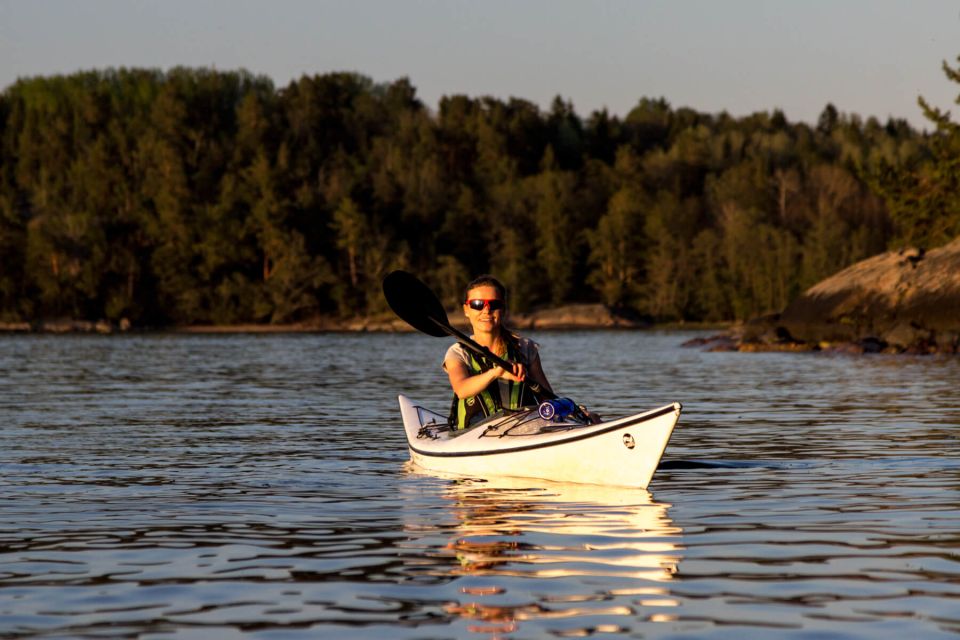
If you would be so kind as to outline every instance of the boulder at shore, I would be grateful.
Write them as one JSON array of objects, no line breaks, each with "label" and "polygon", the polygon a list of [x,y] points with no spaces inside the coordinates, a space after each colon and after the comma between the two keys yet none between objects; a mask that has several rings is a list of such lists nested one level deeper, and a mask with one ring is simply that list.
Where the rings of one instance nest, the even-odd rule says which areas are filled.
[{"label": "boulder at shore", "polygon": [[781,314],[747,324],[741,337],[742,343],[805,344],[813,348],[830,347],[858,350],[922,353],[960,353],[960,238],[945,246],[928,251],[913,249],[883,253],[855,264],[813,286],[788,305]]}]

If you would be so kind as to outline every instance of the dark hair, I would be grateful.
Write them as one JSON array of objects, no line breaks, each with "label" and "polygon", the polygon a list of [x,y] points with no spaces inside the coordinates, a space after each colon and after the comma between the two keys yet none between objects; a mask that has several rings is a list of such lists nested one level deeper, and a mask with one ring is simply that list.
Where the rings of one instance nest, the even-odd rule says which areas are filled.
[{"label": "dark hair", "polygon": [[495,289],[500,299],[507,303],[507,292],[506,288],[500,281],[490,274],[484,274],[477,277],[468,283],[464,291],[463,300],[466,301],[470,290],[482,286],[490,286]]}]

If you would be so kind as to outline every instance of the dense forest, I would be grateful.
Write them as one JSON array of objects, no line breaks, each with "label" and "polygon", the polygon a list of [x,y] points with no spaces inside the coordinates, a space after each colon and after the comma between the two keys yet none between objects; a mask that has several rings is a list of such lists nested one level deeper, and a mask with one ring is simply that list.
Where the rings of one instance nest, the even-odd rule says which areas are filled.
[{"label": "dense forest", "polygon": [[960,135],[948,115],[922,103],[936,130],[922,134],[900,120],[865,120],[827,105],[815,125],[789,122],[779,110],[740,118],[673,107],[664,99],[643,99],[623,118],[596,111],[584,119],[559,97],[546,112],[526,100],[445,96],[434,111],[424,106],[408,79],[378,85],[362,75],[341,73],[303,77],[283,88],[245,72],[179,68],[168,71],[124,69],[20,80],[0,94],[0,322],[59,317],[132,321],[135,326],[308,320],[319,314],[353,316],[383,312],[380,278],[395,267],[417,272],[452,305],[469,276],[493,271],[511,287],[513,308],[524,309],[586,300],[631,309],[657,320],[736,320],[779,310],[801,290],[850,263],[902,243],[938,244],[960,233]]}]

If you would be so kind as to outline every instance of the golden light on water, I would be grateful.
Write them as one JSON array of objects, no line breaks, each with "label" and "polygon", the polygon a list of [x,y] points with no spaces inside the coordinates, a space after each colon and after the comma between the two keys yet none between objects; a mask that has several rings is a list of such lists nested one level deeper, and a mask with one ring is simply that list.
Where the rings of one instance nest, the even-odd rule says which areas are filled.
[{"label": "golden light on water", "polygon": [[[653,620],[670,620],[670,616],[661,612],[645,615],[643,609],[673,607],[679,604],[666,586],[675,576],[681,556],[680,531],[668,517],[669,504],[656,502],[647,491],[502,478],[488,481],[458,480],[443,489],[454,524],[445,544],[436,546],[435,555],[454,560],[446,564],[445,574],[460,579],[484,578],[490,582],[459,588],[466,599],[444,605],[445,612],[471,621],[470,631],[495,636],[516,632],[523,621],[608,616]],[[586,579],[602,586],[590,593],[554,593],[550,582],[569,578]],[[582,629],[567,629],[557,633],[566,637],[623,631],[620,625],[605,623]],[[528,580],[543,580],[545,593],[535,598],[514,596],[518,583],[536,592],[537,586]],[[636,587],[624,586],[624,580],[637,582]]]}]

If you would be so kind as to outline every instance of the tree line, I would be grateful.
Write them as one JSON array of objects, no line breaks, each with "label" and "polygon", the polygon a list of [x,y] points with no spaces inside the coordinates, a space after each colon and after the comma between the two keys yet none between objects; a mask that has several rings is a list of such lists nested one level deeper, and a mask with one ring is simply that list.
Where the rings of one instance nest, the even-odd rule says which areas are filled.
[{"label": "tree line", "polygon": [[800,291],[848,264],[901,243],[940,243],[960,233],[957,181],[959,136],[948,115],[924,105],[937,130],[928,135],[901,120],[862,119],[827,105],[816,124],[790,123],[779,110],[738,117],[672,107],[666,100],[644,98],[623,118],[599,110],[582,119],[561,97],[546,112],[527,100],[445,96],[434,111],[424,106],[408,79],[378,84],[357,73],[304,76],[279,90],[265,76],[177,67],[171,70],[115,69],[19,80],[0,94],[0,321],[61,317],[118,320],[153,326],[177,323],[289,322],[326,314],[353,316],[383,312],[380,278],[395,267],[419,273],[452,306],[469,277],[491,271],[509,285],[515,310],[589,300],[636,311],[657,320],[711,321],[740,319],[779,310]]}]

